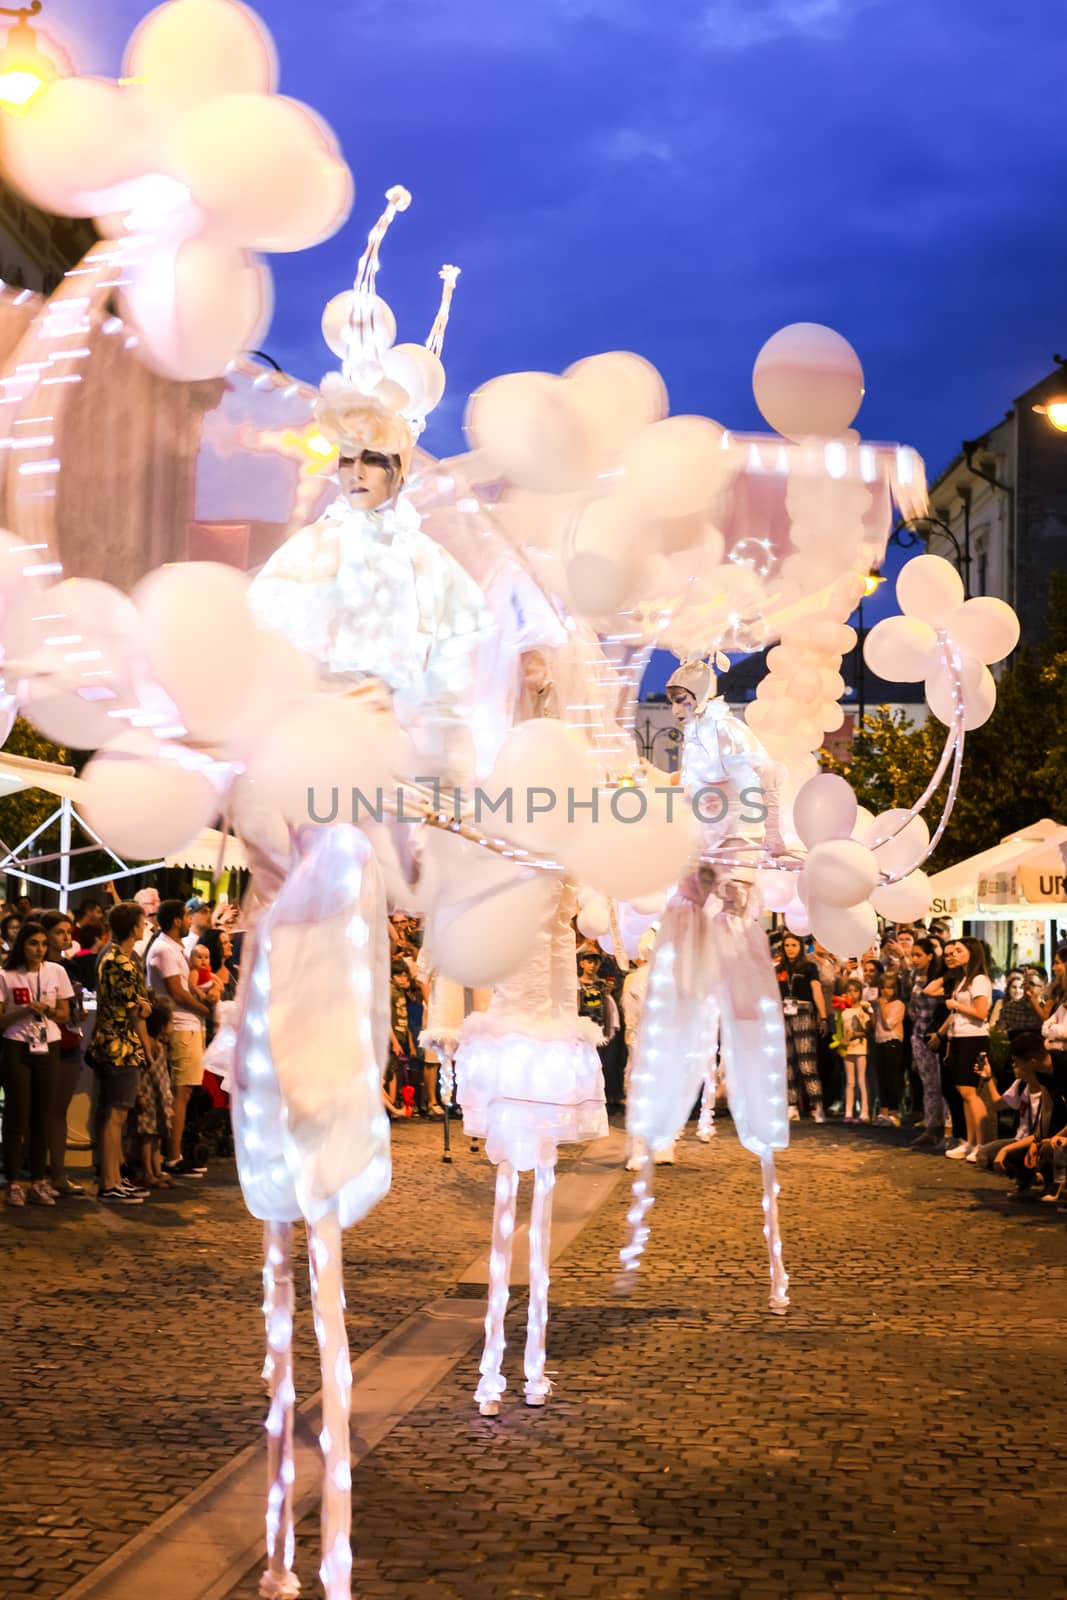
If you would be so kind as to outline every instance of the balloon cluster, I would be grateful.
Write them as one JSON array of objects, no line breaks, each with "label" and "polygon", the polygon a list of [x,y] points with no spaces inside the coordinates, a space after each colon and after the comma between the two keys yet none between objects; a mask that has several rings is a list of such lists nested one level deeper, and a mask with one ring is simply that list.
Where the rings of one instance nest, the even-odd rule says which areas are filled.
[{"label": "balloon cluster", "polygon": [[[826,615],[818,619],[801,618],[783,627],[780,641],[767,655],[768,672],[757,687],[756,700],[747,708],[746,719],[773,758],[789,766],[821,745],[824,734],[842,727],[845,714],[839,702],[846,686],[839,670],[842,656],[856,644],[857,636],[853,628]],[[841,610],[855,592],[852,579],[841,580],[838,598]]]},{"label": "balloon cluster", "polygon": [[964,729],[968,732],[985,724],[996,704],[996,683],[988,667],[1008,657],[1019,642],[1019,621],[1011,606],[991,596],[964,600],[964,587],[956,568],[940,557],[925,554],[907,563],[897,579],[897,598],[903,614],[885,619],[872,628],[865,641],[864,658],[871,669],[892,682],[925,681],[926,700],[933,715],[951,728],[957,720],[957,704],[945,648],[954,650],[959,660]]},{"label": "balloon cluster", "polygon": [[145,359],[168,377],[191,380],[217,376],[242,350],[254,347],[270,321],[272,281],[256,252],[291,252],[315,245],[335,232],[351,210],[354,183],[331,132],[314,111],[276,93],[278,66],[270,34],[253,12],[235,0],[167,0],[139,25],[128,44],[121,82],[75,77],[57,79],[43,90],[19,118],[5,119],[1,155],[6,176],[29,199],[58,215],[92,217],[115,253],[121,312],[138,330]]}]

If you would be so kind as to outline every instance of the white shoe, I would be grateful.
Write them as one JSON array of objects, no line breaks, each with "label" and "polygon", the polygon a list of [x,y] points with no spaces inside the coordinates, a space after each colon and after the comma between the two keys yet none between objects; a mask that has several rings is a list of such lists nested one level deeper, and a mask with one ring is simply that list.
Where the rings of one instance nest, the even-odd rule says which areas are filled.
[{"label": "white shoe", "polygon": [[967,1143],[961,1141],[945,1151],[945,1155],[948,1159],[959,1160],[966,1160],[970,1154],[973,1147]]},{"label": "white shoe", "polygon": [[978,1148],[974,1147],[964,1158],[969,1164],[977,1164],[978,1158]]},{"label": "white shoe", "polygon": [[795,1106],[790,1106],[788,1112],[788,1120],[791,1122],[800,1121],[800,1114],[798,1108]]},{"label": "white shoe", "polygon": [[821,1107],[813,1112],[813,1121],[817,1124],[825,1124],[826,1120],[826,1116],[825,1112]]}]

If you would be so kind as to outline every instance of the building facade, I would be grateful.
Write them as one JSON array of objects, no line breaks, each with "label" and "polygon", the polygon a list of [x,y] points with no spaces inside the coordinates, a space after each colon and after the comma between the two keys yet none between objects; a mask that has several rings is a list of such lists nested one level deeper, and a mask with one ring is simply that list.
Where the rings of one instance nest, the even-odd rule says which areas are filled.
[{"label": "building facade", "polygon": [[0,179],[0,281],[18,289],[27,288],[48,295],[55,289],[68,269],[76,264],[97,239],[93,224],[87,220],[61,218],[39,210]]},{"label": "building facade", "polygon": [[1045,634],[1048,578],[1067,564],[1067,435],[1053,427],[1043,410],[1055,401],[1067,398],[1067,368],[1063,363],[1015,401],[1003,420],[976,440],[969,442],[930,487],[931,512],[952,530],[958,549],[932,525],[927,549],[957,563],[970,595],[991,595],[1007,601],[1019,614],[1023,642],[1039,641]]}]

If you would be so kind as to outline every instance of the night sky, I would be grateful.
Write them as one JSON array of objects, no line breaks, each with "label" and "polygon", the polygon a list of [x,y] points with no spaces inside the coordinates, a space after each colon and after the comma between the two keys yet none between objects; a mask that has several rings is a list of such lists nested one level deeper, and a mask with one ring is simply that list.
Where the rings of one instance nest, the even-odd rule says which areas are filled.
[{"label": "night sky", "polygon": [[[595,350],[633,348],[661,368],[675,411],[698,411],[741,430],[759,425],[749,380],[757,348],[781,324],[808,319],[830,323],[854,343],[865,365],[868,394],[857,423],[866,437],[915,444],[934,477],[968,437],[989,428],[1067,345],[1064,287],[1067,270],[1067,120],[1061,112],[1067,57],[1062,0],[471,0],[260,0],[282,56],[282,90],[313,105],[333,125],[357,181],[356,211],[339,237],[299,257],[272,257],[279,300],[266,348],[289,370],[316,381],[330,362],[317,330],[323,302],[346,285],[387,186],[402,181],[416,197],[388,239],[379,286],[398,314],[401,339],[424,339],[436,308],[439,264],[451,260],[464,268],[445,353],[451,387],[424,440],[442,456],[463,448],[460,423],[466,393],[496,372],[529,368],[556,370]],[[47,0],[40,24],[64,40],[79,69],[117,74],[125,36],[149,7],[132,0]]]}]

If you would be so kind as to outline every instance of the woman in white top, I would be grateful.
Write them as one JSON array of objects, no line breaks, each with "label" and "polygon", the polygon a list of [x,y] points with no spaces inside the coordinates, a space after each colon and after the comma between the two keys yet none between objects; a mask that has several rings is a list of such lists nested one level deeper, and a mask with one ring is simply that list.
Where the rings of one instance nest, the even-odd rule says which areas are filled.
[{"label": "woman in white top", "polygon": [[948,1041],[945,1063],[949,1079],[958,1089],[963,1105],[966,1128],[965,1142],[945,1152],[952,1159],[968,1159],[993,1136],[993,1118],[980,1093],[981,1080],[975,1069],[978,1056],[989,1051],[989,1016],[992,1004],[992,984],[987,972],[985,952],[980,942],[970,937],[948,942],[944,951],[947,983],[957,979],[946,1002],[949,1017],[946,1026]]},{"label": "woman in white top", "polygon": [[1041,1031],[1052,1061],[1055,1092],[1061,1096],[1067,1095],[1067,944],[1060,944],[1056,950],[1052,965],[1052,982],[1044,998]]},{"label": "woman in white top", "polygon": [[[47,961],[48,935],[40,922],[30,919],[22,924],[0,974],[0,1031],[3,1035],[1,1072],[4,1090],[3,1146],[8,1205],[55,1205],[56,1193],[46,1179],[50,1111],[59,1078],[61,1027],[67,1023],[73,990],[67,972],[57,963]],[[24,1151],[29,1144],[31,1184],[27,1192],[21,1181]]]}]

